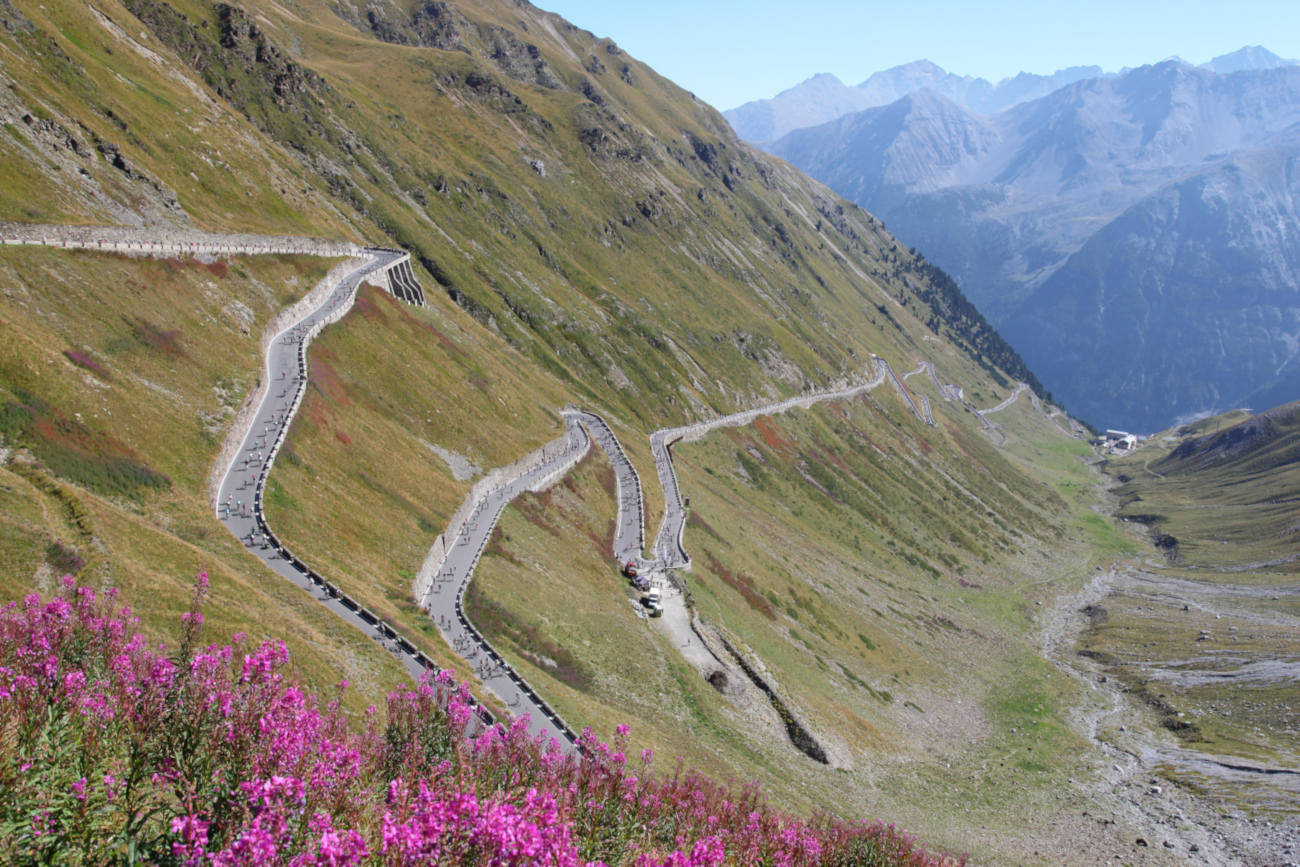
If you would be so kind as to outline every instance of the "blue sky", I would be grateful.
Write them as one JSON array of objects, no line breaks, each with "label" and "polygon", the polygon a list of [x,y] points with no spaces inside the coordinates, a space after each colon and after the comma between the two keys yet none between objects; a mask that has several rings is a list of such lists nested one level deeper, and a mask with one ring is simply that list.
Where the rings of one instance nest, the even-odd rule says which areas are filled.
[{"label": "blue sky", "polygon": [[891,0],[887,2],[838,0],[583,0],[534,0],[537,4],[602,37],[610,37],[641,60],[721,110],[749,100],[768,97],[818,72],[833,72],[847,84],[857,84],[873,72],[925,57],[949,71],[997,80],[1022,71],[1045,73],[1073,65],[1099,65],[1108,71],[1155,62],[1175,54],[1197,64],[1246,45],[1260,44],[1286,58],[1300,57],[1300,1],[1100,0],[1065,2],[1058,0]]}]

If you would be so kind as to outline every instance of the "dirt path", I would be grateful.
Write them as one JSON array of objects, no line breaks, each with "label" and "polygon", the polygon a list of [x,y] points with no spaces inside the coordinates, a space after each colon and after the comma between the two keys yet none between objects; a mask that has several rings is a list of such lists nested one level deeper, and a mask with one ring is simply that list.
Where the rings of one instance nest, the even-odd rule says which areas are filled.
[{"label": "dirt path", "polygon": [[705,676],[710,672],[725,667],[713,654],[690,626],[690,613],[686,605],[685,594],[662,576],[655,576],[651,581],[661,588],[664,613],[662,617],[653,619],[657,629],[673,643],[685,659]]}]

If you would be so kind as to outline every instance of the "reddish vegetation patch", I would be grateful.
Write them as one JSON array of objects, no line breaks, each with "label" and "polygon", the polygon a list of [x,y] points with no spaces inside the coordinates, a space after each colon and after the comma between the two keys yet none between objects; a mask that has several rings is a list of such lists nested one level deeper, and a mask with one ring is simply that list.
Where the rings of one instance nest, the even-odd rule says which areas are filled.
[{"label": "reddish vegetation patch", "polygon": [[465,612],[476,627],[491,640],[496,641],[507,638],[519,648],[522,654],[542,670],[576,690],[589,692],[593,684],[592,676],[580,660],[569,651],[546,636],[535,624],[527,622],[500,603],[490,598],[480,590],[478,582],[470,582],[465,597]]},{"label": "reddish vegetation patch", "polygon": [[691,529],[702,531],[728,547],[732,547],[708,522],[703,519],[695,509],[692,509],[687,520],[687,527]]},{"label": "reddish vegetation patch", "polygon": [[72,350],[65,350],[63,353],[68,360],[76,366],[94,373],[101,378],[110,381],[112,377],[108,370],[92,358],[83,352]]},{"label": "reddish vegetation patch", "polygon": [[338,429],[335,435],[337,440],[345,445],[351,445],[353,440],[344,432]]},{"label": "reddish vegetation patch", "polygon": [[345,383],[336,370],[321,357],[326,354],[313,352],[309,360],[310,371],[309,380],[311,386],[324,396],[341,405],[346,407],[351,405],[352,401]]},{"label": "reddish vegetation patch", "polygon": [[102,494],[140,500],[147,489],[161,490],[171,486],[170,478],[146,466],[129,446],[64,414],[56,407],[25,390],[15,389],[15,395],[20,402],[0,402],[0,435],[8,442],[24,445],[53,473]]},{"label": "reddish vegetation patch", "polygon": [[522,567],[522,563],[505,547],[505,543],[510,542],[510,538],[499,525],[494,528],[484,551],[484,556],[496,556],[516,566]]},{"label": "reddish vegetation patch", "polygon": [[695,470],[699,470],[699,467],[682,457],[669,445],[668,450],[671,454],[671,458],[675,464],[680,464]]},{"label": "reddish vegetation patch", "polygon": [[616,519],[612,518],[607,523],[606,531],[603,537],[599,535],[593,530],[588,530],[588,536],[593,542],[602,555],[606,555],[613,556],[616,539],[616,534],[617,524]]},{"label": "reddish vegetation patch", "polygon": [[751,578],[742,574],[734,573],[723,565],[709,550],[705,548],[705,553],[709,560],[711,568],[728,586],[740,593],[749,605],[770,619],[775,619],[775,614],[771,605],[756,589]]},{"label": "reddish vegetation patch", "polygon": [[392,298],[385,293],[377,292],[363,292],[357,295],[353,310],[364,318],[382,323],[387,323],[387,317],[381,307],[378,299],[382,298],[386,300]]},{"label": "reddish vegetation patch", "polygon": [[550,504],[550,496],[548,492],[541,495],[537,495],[529,493],[522,495],[514,502],[527,521],[554,536],[559,537],[561,533],[547,521],[545,516],[549,513],[553,514],[554,510],[547,508]]},{"label": "reddish vegetation patch", "polygon": [[869,393],[865,393],[856,399],[871,410],[882,415],[886,414],[879,404],[877,404]]},{"label": "reddish vegetation patch", "polygon": [[468,353],[435,327],[428,323],[409,315],[406,311],[402,309],[402,314],[404,318],[435,337],[441,347],[450,355],[465,359],[469,357]]},{"label": "reddish vegetation patch", "polygon": [[228,264],[223,260],[219,259],[211,263],[204,263],[194,260],[211,274],[223,280],[228,279],[230,275]]},{"label": "reddish vegetation patch", "polygon": [[[318,429],[327,425],[331,417],[325,404],[321,399],[314,397],[308,400],[307,412],[305,416],[309,419],[312,426]],[[290,429],[291,436],[296,432],[297,428],[296,418]],[[299,413],[298,418],[303,418],[305,414]]]},{"label": "reddish vegetation patch", "polygon": [[[831,404],[839,410],[838,413],[843,420],[858,436],[869,444],[879,452],[884,454],[884,450],[877,444],[865,432],[852,422],[851,415],[846,411],[839,407],[840,402],[836,401]],[[860,400],[870,406],[864,395]]]},{"label": "reddish vegetation patch", "polygon": [[612,499],[617,498],[617,482],[616,475],[612,467],[608,463],[604,463],[597,472],[597,480],[604,492]]},{"label": "reddish vegetation patch", "polygon": [[582,494],[571,472],[564,477],[562,484],[565,488],[576,496],[580,500],[586,501]]},{"label": "reddish vegetation patch", "polygon": [[815,444],[819,447],[812,453],[812,457],[823,464],[828,463],[832,464],[842,471],[851,475],[853,474],[853,469],[833,450],[819,442]]},{"label": "reddish vegetation patch", "polygon": [[166,330],[142,318],[126,319],[134,338],[144,346],[174,358],[186,358],[186,353],[180,345],[181,330]]},{"label": "reddish vegetation patch", "polygon": [[[372,308],[363,306],[363,301],[370,303],[378,298],[388,305],[404,324],[421,330],[433,336],[440,346],[450,355],[465,359],[469,357],[468,353],[430,323],[411,315],[407,305],[382,290],[366,285],[359,294],[356,306],[363,309],[363,315]],[[377,315],[382,316],[382,312],[377,303],[372,307]]]},{"label": "reddish vegetation patch", "polygon": [[797,452],[797,445],[792,441],[782,437],[770,416],[760,416],[754,422],[754,427],[758,430],[764,441],[768,446],[789,456]]},{"label": "reddish vegetation patch", "polygon": [[929,444],[927,440],[918,436],[917,440],[921,448],[926,454],[930,454],[933,450],[933,447]]},{"label": "reddish vegetation patch", "polygon": [[982,589],[982,585],[977,583],[971,582],[959,577],[956,579],[958,584],[964,587],[974,589]]}]

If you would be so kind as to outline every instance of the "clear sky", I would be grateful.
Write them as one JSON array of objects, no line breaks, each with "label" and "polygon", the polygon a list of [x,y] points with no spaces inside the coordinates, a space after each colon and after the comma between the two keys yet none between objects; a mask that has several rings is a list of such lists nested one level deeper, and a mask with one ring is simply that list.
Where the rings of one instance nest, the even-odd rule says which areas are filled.
[{"label": "clear sky", "polygon": [[952,72],[998,80],[1021,71],[1047,73],[1074,65],[1098,65],[1109,71],[1156,62],[1174,54],[1196,64],[1247,45],[1262,45],[1282,57],[1300,58],[1300,0],[1068,0],[795,0],[532,0],[601,37],[610,37],[636,57],[721,110],[731,108],[750,100],[769,97],[819,72],[830,72],[852,86],[878,70],[925,58]]}]

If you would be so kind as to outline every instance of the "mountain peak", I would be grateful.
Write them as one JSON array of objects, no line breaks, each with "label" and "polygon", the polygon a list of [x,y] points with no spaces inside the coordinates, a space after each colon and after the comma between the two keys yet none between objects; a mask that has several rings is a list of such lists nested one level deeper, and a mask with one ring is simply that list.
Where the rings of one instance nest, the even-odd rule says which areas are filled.
[{"label": "mountain peak", "polygon": [[835,90],[842,89],[846,87],[838,77],[831,73],[821,72],[813,75],[796,85],[778,94],[778,98],[784,96],[811,90],[824,90],[828,89]]},{"label": "mountain peak", "polygon": [[862,90],[878,90],[892,87],[898,96],[924,85],[924,82],[937,82],[949,80],[970,80],[970,76],[961,77],[950,73],[928,59],[921,59],[874,73],[855,87]]},{"label": "mountain peak", "polygon": [[856,86],[864,87],[875,77],[891,77],[895,78],[908,75],[919,75],[943,77],[949,74],[944,68],[927,59],[921,59],[900,65],[873,74]]},{"label": "mountain peak", "polygon": [[1220,74],[1226,74],[1246,70],[1272,69],[1300,65],[1300,61],[1282,58],[1262,46],[1247,46],[1230,53],[1218,56],[1200,66]]}]

